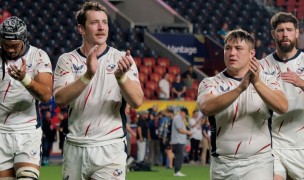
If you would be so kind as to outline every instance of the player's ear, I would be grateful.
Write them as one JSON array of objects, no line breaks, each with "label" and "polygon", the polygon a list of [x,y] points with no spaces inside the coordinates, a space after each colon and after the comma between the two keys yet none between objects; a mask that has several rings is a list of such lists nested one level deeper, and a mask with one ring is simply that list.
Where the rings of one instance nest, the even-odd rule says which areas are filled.
[{"label": "player's ear", "polygon": [[273,39],[275,39],[274,33],[276,33],[274,31],[276,30],[271,30],[271,34]]},{"label": "player's ear", "polygon": [[77,27],[78,32],[82,35],[86,34],[85,33],[84,27],[82,25],[78,24]]},{"label": "player's ear", "polygon": [[250,52],[250,57],[252,60],[253,56],[254,58],[256,53],[255,49],[252,49]]}]

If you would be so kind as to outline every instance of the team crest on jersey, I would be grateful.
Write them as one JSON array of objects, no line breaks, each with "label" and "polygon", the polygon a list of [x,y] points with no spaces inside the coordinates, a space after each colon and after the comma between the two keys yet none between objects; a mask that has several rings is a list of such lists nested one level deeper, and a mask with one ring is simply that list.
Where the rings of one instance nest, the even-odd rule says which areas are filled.
[{"label": "team crest on jersey", "polygon": [[273,72],[263,72],[267,75],[274,75],[275,73],[275,71],[271,71]]},{"label": "team crest on jersey", "polygon": [[299,67],[296,72],[301,75],[301,73],[302,75],[304,71],[304,67]]},{"label": "team crest on jersey", "polygon": [[108,64],[106,68],[107,72],[111,72],[115,69],[116,65],[114,64]]},{"label": "team crest on jersey", "polygon": [[82,73],[84,65],[77,66],[76,64],[73,64],[73,72],[76,73]]},{"label": "team crest on jersey", "polygon": [[220,84],[220,88],[222,92],[226,92],[230,90],[230,87],[229,86],[225,87],[221,85]]},{"label": "team crest on jersey", "polygon": [[120,176],[123,172],[121,171],[123,170],[117,169],[113,172],[113,175],[117,177],[118,176]]}]

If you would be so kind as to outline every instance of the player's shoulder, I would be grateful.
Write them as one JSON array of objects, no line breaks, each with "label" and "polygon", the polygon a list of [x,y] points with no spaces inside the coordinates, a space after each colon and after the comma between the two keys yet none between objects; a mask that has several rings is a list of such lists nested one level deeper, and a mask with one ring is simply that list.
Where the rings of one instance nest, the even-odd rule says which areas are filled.
[{"label": "player's shoulder", "polygon": [[300,59],[304,61],[304,52],[301,51],[299,54],[298,58],[302,58]]},{"label": "player's shoulder", "polygon": [[121,55],[125,54],[125,51],[122,51],[110,46],[108,46],[106,54],[112,54],[121,56]]},{"label": "player's shoulder", "polygon": [[224,72],[221,72],[217,74],[216,75],[204,78],[201,82],[205,82],[203,83],[210,82],[211,83],[216,82],[220,80],[226,79],[225,78],[225,77],[223,73]]},{"label": "player's shoulder", "polygon": [[66,52],[60,55],[59,58],[59,59],[63,60],[68,59],[73,59],[77,57],[81,57],[82,55],[77,51],[79,50],[75,49],[69,52]]},{"label": "player's shoulder", "polygon": [[37,53],[41,55],[42,54],[46,54],[47,56],[47,52],[44,50],[40,48],[30,45],[29,44],[29,48],[27,53],[30,54],[37,54]]}]

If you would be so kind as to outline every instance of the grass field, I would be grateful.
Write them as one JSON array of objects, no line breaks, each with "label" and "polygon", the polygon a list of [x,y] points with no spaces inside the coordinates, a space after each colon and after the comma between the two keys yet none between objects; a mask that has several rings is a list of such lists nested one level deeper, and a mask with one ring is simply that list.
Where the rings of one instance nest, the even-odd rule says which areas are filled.
[{"label": "grass field", "polygon": [[[126,180],[174,180],[178,179],[197,180],[209,180],[209,166],[197,166],[183,165],[181,172],[182,172],[188,176],[184,177],[174,177],[173,174],[173,170],[171,169],[167,169],[163,167],[153,167],[152,170],[154,171],[144,172],[129,172],[128,171]],[[45,166],[41,168],[41,174],[39,179],[42,180],[61,180],[61,166]]]}]

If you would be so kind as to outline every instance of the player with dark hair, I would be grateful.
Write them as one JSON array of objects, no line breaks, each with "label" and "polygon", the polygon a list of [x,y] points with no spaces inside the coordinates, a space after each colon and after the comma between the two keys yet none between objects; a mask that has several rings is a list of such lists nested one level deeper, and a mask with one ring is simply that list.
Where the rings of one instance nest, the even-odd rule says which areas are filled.
[{"label": "player with dark hair", "polygon": [[0,131],[0,179],[11,180],[17,179],[28,180],[38,180],[39,176],[40,156],[40,152],[42,133],[39,114],[37,111],[39,101],[46,102],[51,98],[52,92],[52,70],[50,60],[46,52],[30,45],[27,38],[27,28],[25,22],[15,16],[12,16],[4,21],[0,26],[1,49],[0,64],[0,78]]},{"label": "player with dark hair", "polygon": [[225,38],[224,53],[224,61],[227,68],[218,74],[212,77],[206,78],[200,83],[197,102],[203,114],[209,117],[211,128],[211,144],[212,148],[211,153],[212,158],[211,165],[211,179],[223,179],[227,180],[248,179],[265,179],[269,180],[273,179],[273,157],[271,151],[271,139],[269,126],[271,125],[271,111],[281,114],[286,112],[288,108],[288,104],[279,79],[273,76],[260,73],[260,67],[259,62],[255,59],[254,40],[253,36],[241,29],[237,29],[229,32]]},{"label": "player with dark hair", "polygon": [[304,167],[303,169],[304,160],[304,108],[303,104],[304,100],[304,54],[300,50],[296,49],[296,41],[299,35],[298,19],[293,15],[291,13],[279,12],[272,17],[271,22],[272,31],[271,32],[272,36],[276,43],[276,51],[260,61],[262,65],[265,74],[273,74],[279,77],[283,80],[283,87],[287,97],[289,107],[287,113],[282,115],[277,113],[273,114],[272,132],[273,142],[273,152],[275,160],[274,163],[275,180],[279,180],[291,178],[292,179],[304,179]]},{"label": "player with dark hair", "polygon": [[55,69],[54,78],[54,95],[56,103],[61,107],[69,106],[69,118],[67,138],[64,145],[63,172],[63,179],[77,180],[78,179],[125,179],[126,161],[127,156],[126,149],[126,121],[125,108],[128,103],[133,108],[137,108],[142,104],[143,98],[143,94],[138,77],[138,71],[133,59],[130,54],[130,51],[122,52],[108,46],[106,42],[108,37],[109,30],[108,21],[108,16],[105,8],[97,2],[85,2],[81,8],[76,14],[77,26],[78,31],[82,36],[83,42],[81,47],[60,56]]}]

